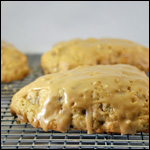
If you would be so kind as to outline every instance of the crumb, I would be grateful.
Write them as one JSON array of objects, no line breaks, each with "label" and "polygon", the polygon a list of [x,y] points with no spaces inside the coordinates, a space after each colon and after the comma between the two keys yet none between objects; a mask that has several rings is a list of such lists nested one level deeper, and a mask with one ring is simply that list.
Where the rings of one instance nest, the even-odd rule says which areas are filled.
[{"label": "crumb", "polygon": [[11,83],[10,85],[8,85],[9,88],[13,88],[12,87]]},{"label": "crumb", "polygon": [[15,88],[13,88],[13,92],[17,92],[17,89]]},{"label": "crumb", "polygon": [[8,86],[4,86],[3,88],[4,90],[8,90],[9,89]]},{"label": "crumb", "polygon": [[32,70],[34,75],[37,76],[38,76],[38,72],[36,70]]}]

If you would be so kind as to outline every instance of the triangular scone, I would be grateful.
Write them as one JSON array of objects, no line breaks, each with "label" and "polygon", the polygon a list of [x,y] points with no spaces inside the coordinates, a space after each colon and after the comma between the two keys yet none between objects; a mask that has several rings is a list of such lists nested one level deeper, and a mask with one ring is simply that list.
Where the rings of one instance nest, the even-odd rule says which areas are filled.
[{"label": "triangular scone", "polygon": [[33,126],[38,128],[42,128],[46,131],[50,129],[56,130],[64,132],[70,129],[83,130],[87,130],[89,134],[95,132],[100,133],[107,132],[112,132],[124,134],[134,134],[138,132],[149,132],[149,80],[145,73],[141,71],[135,67],[128,65],[98,65],[96,66],[84,66],[73,69],[69,71],[63,71],[61,72],[43,76],[37,79],[33,82],[23,88],[13,96],[12,101],[10,106],[12,115],[16,115],[18,117],[18,121],[24,122],[28,122]]},{"label": "triangular scone", "polygon": [[96,39],[93,38],[84,40],[80,39],[76,39],[64,42],[61,42],[57,44],[49,51],[43,54],[41,58],[41,65],[44,73],[47,74],[58,72],[64,70],[69,70],[79,66],[86,65],[92,65],[90,66],[101,64],[107,65],[108,64],[127,64],[132,65],[137,67],[145,72],[149,70],[149,49],[134,42],[128,41],[129,40],[117,39],[106,38],[100,39]]}]

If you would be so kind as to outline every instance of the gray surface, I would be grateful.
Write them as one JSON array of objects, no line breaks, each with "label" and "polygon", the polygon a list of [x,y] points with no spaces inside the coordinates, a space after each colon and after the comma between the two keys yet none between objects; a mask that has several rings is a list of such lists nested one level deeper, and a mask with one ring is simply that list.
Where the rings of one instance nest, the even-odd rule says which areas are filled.
[{"label": "gray surface", "polygon": [[31,71],[30,75],[21,81],[17,81],[10,84],[2,84],[1,97],[1,148],[7,148],[5,149],[12,148],[22,148],[51,149],[56,149],[60,148],[67,149],[67,148],[74,149],[85,149],[92,148],[97,149],[104,148],[108,149],[109,148],[114,149],[112,148],[119,149],[128,149],[132,148],[137,149],[148,149],[149,147],[149,134],[141,133],[139,133],[135,135],[129,135],[109,134],[111,135],[103,134],[93,134],[89,135],[84,131],[77,131],[73,130],[73,131],[68,130],[68,132],[64,133],[59,132],[51,130],[47,131],[49,132],[45,132],[41,129],[38,129],[34,128],[28,124],[17,124],[15,118],[11,116],[10,111],[10,101],[14,93],[15,93],[13,89],[17,91],[22,87],[34,80],[34,79],[39,76],[43,74],[42,73],[40,66],[40,56],[38,55],[29,55],[28,58],[31,69]]},{"label": "gray surface", "polygon": [[21,51],[25,53],[42,53],[50,49],[56,43],[60,41],[69,40],[73,38],[87,38],[92,37],[99,38],[103,37],[122,38],[132,40],[136,42],[145,46],[149,47],[149,1],[96,1],[74,1],[70,2],[60,1],[21,1],[1,1],[1,38],[13,44]]}]

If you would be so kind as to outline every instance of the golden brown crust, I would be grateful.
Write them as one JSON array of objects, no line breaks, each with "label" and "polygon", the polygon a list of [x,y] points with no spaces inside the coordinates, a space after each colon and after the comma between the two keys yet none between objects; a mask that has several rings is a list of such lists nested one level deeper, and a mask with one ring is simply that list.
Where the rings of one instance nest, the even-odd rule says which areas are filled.
[{"label": "golden brown crust", "polygon": [[6,83],[11,82],[13,81],[22,79],[29,74],[29,68],[27,62],[27,58],[24,54],[20,52],[12,45],[4,41],[1,41],[1,83]]},{"label": "golden brown crust", "polygon": [[[97,129],[93,129],[93,132],[101,134],[101,133],[105,133],[109,134],[114,133],[120,134],[121,133],[119,127],[118,129],[118,126],[115,130],[110,128],[108,129],[102,130],[101,127]],[[74,128],[76,127],[70,127],[69,131],[70,130],[76,130],[87,131],[87,129],[86,128],[82,129],[79,127]],[[54,130],[59,131],[58,127],[57,129],[57,124],[54,124],[50,126],[49,127],[50,130]],[[28,123],[30,121],[28,119],[26,120],[17,119],[17,121],[25,123]],[[137,133],[141,132],[145,133],[149,133],[149,128],[145,130],[138,130]],[[30,122],[31,125],[36,128],[42,128],[38,123],[35,127],[35,124],[32,122]],[[12,115],[16,116],[15,115],[15,114],[12,113]],[[117,125],[113,126],[113,127],[117,127],[116,126]]]},{"label": "golden brown crust", "polygon": [[[98,65],[91,67],[80,67],[69,71],[52,74],[40,77],[32,83],[23,88],[17,93],[13,96],[10,108],[12,115],[16,115],[18,117],[18,121],[27,123],[28,121],[33,127],[40,128],[46,130],[51,129],[64,132],[66,129],[87,130],[89,131],[90,127],[88,127],[89,121],[91,116],[92,120],[91,126],[92,128],[92,132],[101,133],[107,132],[110,133],[133,134],[139,132],[149,132],[149,80],[145,73],[141,71],[135,67],[128,65]],[[87,119],[88,112],[90,114]],[[135,129],[134,133],[131,131]],[[62,125],[60,128],[60,123]]]},{"label": "golden brown crust", "polygon": [[[35,125],[34,121],[31,121],[31,123],[27,117],[30,117],[28,116],[25,117],[23,113],[18,114],[17,110],[16,113],[12,108],[11,113],[13,116],[17,116],[18,118],[17,117],[17,121],[25,123],[30,123],[33,127],[38,128],[42,128],[39,123]],[[118,125],[117,124],[117,127],[115,123],[112,127],[113,128],[110,128],[106,129],[108,128],[103,129],[100,127],[99,127],[96,129],[93,128],[93,132],[98,133],[109,133],[107,134],[112,133],[116,133],[120,134],[121,133],[120,129]],[[61,131],[57,128],[57,124],[53,122],[53,124],[51,125],[49,125],[48,129],[51,130]],[[80,126],[75,126],[77,127],[71,126],[69,130],[76,130],[87,131],[86,127],[84,128],[80,128]],[[147,126],[147,129],[139,130],[137,130],[137,133],[141,132],[148,133],[149,133],[149,123]],[[24,117],[20,118],[18,117],[19,115]],[[146,121],[148,124],[147,120]],[[82,120],[81,121],[82,123]]]},{"label": "golden brown crust", "polygon": [[41,58],[41,64],[44,74],[48,74],[61,71],[64,70],[69,70],[81,65],[85,65],[110,64],[129,64],[137,67],[145,72],[149,70],[149,49],[136,43],[127,40],[117,39],[113,39],[106,38],[102,39],[87,39],[85,40],[77,39],[66,42],[61,42],[57,44],[49,51],[43,54]]}]

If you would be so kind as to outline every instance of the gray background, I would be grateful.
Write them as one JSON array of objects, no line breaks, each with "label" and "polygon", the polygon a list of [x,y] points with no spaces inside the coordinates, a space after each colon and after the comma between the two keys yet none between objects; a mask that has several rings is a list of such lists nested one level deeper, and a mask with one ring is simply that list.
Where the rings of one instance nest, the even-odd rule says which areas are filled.
[{"label": "gray background", "polygon": [[99,38],[103,37],[107,37],[122,38],[132,40],[148,47],[149,47],[149,2],[144,2],[140,1],[134,2],[133,1],[127,2],[101,2],[103,1],[95,2],[51,2],[53,1],[45,2],[33,2],[1,1],[1,37],[2,39],[14,44],[19,50],[28,53],[42,53],[50,49],[56,43],[60,41],[64,41],[69,40],[73,38],[83,38],[83,39],[91,37]]}]

